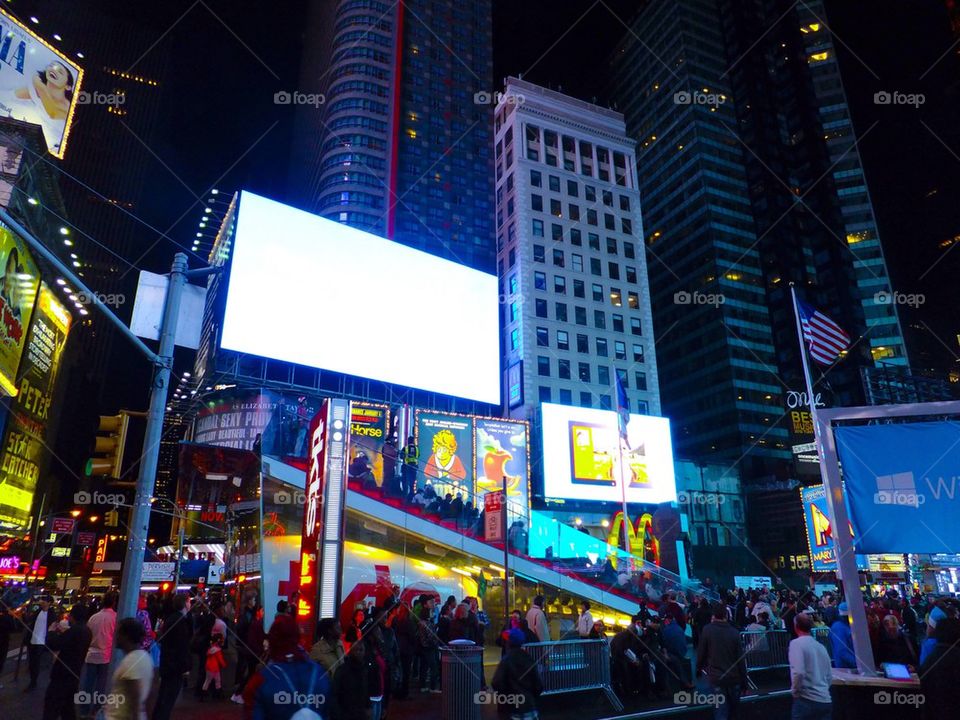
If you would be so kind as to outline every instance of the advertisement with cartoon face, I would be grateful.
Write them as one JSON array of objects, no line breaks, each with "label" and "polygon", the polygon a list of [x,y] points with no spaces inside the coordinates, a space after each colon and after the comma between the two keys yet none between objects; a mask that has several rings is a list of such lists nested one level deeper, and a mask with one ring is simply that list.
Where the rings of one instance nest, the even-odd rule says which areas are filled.
[{"label": "advertisement with cartoon face", "polygon": [[420,454],[425,482],[432,484],[436,493],[442,497],[449,492],[455,496],[458,491],[463,490],[469,495],[474,494],[472,473],[473,463],[473,422],[471,417],[445,414],[422,413],[417,416],[417,435],[416,439]]},{"label": "advertisement with cartoon face", "polygon": [[475,418],[476,489],[478,493],[502,489],[504,476],[507,481],[508,503],[526,507],[527,503],[527,480],[528,476],[527,457],[527,424],[494,419]]}]

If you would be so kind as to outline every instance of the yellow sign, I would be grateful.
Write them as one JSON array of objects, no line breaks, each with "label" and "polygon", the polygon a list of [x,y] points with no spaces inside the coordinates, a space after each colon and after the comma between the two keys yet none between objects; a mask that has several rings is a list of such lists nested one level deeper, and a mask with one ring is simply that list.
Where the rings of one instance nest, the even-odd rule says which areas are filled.
[{"label": "yellow sign", "polygon": [[15,379],[21,356],[25,346],[27,334],[36,299],[39,281],[38,269],[24,242],[15,234],[0,223],[0,321],[0,386],[9,396],[16,396],[17,390]]}]

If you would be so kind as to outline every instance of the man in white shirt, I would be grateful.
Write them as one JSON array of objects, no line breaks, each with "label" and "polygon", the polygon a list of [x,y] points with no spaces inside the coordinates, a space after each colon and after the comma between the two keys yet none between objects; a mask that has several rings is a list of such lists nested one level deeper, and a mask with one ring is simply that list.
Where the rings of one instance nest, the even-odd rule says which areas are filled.
[{"label": "man in white shirt", "polygon": [[545,614],[542,608],[546,598],[542,595],[538,595],[533,599],[533,604],[528,611],[526,618],[529,629],[537,636],[539,642],[548,642],[551,640],[549,628]]},{"label": "man in white shirt", "polygon": [[791,690],[793,697],[792,719],[797,720],[829,720],[832,715],[832,701],[830,693],[832,674],[830,657],[824,646],[812,637],[813,620],[810,614],[800,613],[795,616],[794,626],[798,636],[790,642],[788,652],[791,676]]},{"label": "man in white shirt", "polygon": [[98,700],[105,692],[113,649],[117,618],[114,608],[118,594],[111,591],[104,595],[102,609],[90,617],[87,623],[92,635],[92,639],[85,660],[81,677],[81,689],[93,701],[81,709],[81,717],[96,715],[99,704]]},{"label": "man in white shirt", "polygon": [[104,720],[147,720],[145,703],[150,694],[154,676],[154,667],[151,655],[141,648],[145,634],[144,626],[134,618],[125,618],[116,626],[116,647],[126,654],[118,664],[111,679],[110,693],[104,697]]},{"label": "man in white shirt", "polygon": [[577,622],[577,631],[580,638],[585,639],[589,638],[593,630],[594,620],[590,611],[590,603],[584,600],[581,604],[581,613]]},{"label": "man in white shirt", "polygon": [[39,609],[30,624],[30,639],[28,645],[28,661],[30,681],[26,691],[30,691],[36,688],[42,664],[49,653],[46,646],[46,641],[49,628],[58,620],[50,609],[52,598],[48,595],[42,595],[38,597]]}]

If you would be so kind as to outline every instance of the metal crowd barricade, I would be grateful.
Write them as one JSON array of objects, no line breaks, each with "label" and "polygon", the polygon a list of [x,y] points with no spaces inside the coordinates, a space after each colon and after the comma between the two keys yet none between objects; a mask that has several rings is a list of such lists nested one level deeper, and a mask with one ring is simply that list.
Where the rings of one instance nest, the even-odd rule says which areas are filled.
[{"label": "metal crowd barricade", "polygon": [[608,641],[602,639],[595,640],[570,640],[550,642],[529,643],[522,646],[536,661],[542,683],[544,696],[592,690],[602,690],[617,712],[622,712],[623,706],[611,687],[610,653]]},{"label": "metal crowd barricade", "polygon": [[832,642],[830,638],[830,628],[825,626],[812,628],[811,634],[820,644],[824,646],[832,660],[833,658],[833,653]]},{"label": "metal crowd barricade", "polygon": [[785,668],[789,668],[788,648],[790,637],[786,630],[760,630],[758,631],[744,631],[740,633],[742,650],[747,665],[748,681],[752,687],[757,688],[750,677],[750,672]]},{"label": "metal crowd barricade", "polygon": [[470,643],[455,643],[441,648],[441,669],[442,715],[443,720],[480,720],[481,711],[480,706],[486,699],[480,692],[483,672],[483,647]]}]

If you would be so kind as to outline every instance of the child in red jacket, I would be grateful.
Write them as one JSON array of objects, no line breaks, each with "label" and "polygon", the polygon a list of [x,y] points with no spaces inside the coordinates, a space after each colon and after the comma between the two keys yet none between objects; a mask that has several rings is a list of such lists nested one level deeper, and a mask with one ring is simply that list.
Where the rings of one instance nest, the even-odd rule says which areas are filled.
[{"label": "child in red jacket", "polygon": [[223,640],[223,636],[218,633],[211,636],[210,646],[207,651],[205,663],[205,680],[202,688],[203,694],[207,691],[212,683],[215,686],[214,697],[219,699],[221,694],[221,671],[227,664],[222,650]]}]

